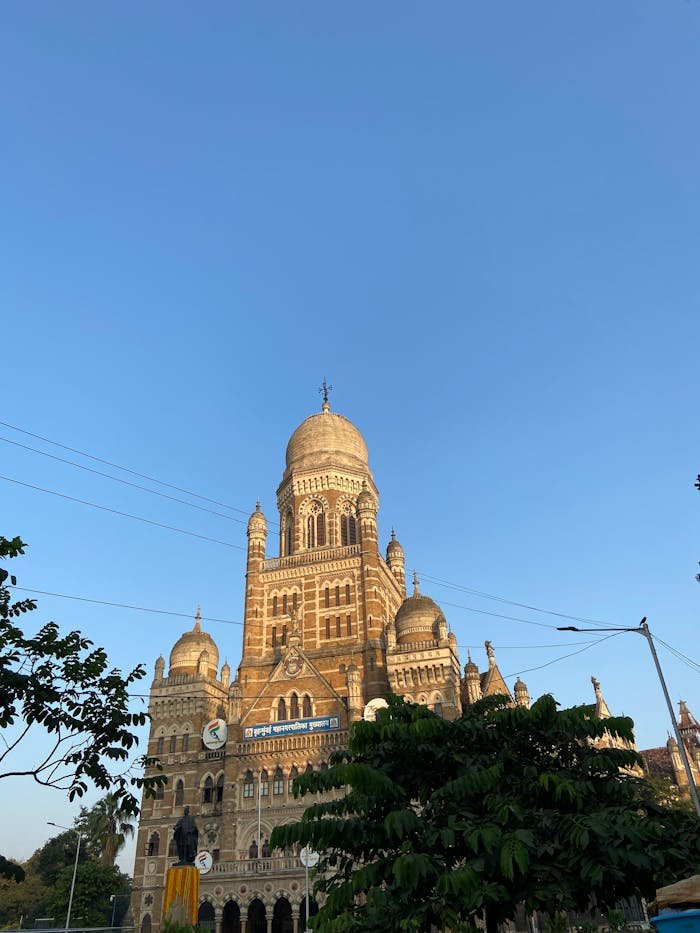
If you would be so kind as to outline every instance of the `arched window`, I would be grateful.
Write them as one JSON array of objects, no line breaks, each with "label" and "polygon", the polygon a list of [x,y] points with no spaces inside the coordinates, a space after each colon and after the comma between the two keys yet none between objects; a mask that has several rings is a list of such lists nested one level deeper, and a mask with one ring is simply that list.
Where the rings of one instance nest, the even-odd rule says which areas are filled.
[{"label": "arched window", "polygon": [[184,783],[181,779],[177,781],[175,788],[174,802],[176,806],[181,806],[184,802]]},{"label": "arched window", "polygon": [[283,616],[286,616],[288,612],[288,597],[286,593],[282,597],[282,612]]},{"label": "arched window", "polygon": [[164,737],[160,736],[157,741],[156,752],[157,755],[162,755],[164,750]]},{"label": "arched window", "polygon": [[277,721],[284,721],[287,719],[286,702],[283,696],[278,700],[277,717]]},{"label": "arched window", "polygon": [[141,930],[141,933],[151,933],[152,929],[151,914],[146,914],[142,919],[140,930]]},{"label": "arched window", "polygon": [[326,772],[328,769],[328,763],[324,761],[324,762],[321,763],[320,768],[319,770],[322,772]]},{"label": "arched window", "polygon": [[282,544],[283,556],[287,556],[293,554],[293,516],[291,510],[287,511],[283,520]]},{"label": "arched window", "polygon": [[278,599],[277,595],[274,595],[272,599],[272,616],[275,617],[277,616],[278,606]]},{"label": "arched window", "polygon": [[261,796],[265,797],[269,796],[269,776],[267,770],[262,770],[260,777],[260,788]]},{"label": "arched window", "polygon": [[254,789],[254,780],[252,771],[248,769],[245,775],[243,787],[243,798],[252,798]]},{"label": "arched window", "polygon": [[177,738],[176,734],[170,737],[169,748],[169,753],[173,754],[176,752]]},{"label": "arched window", "polygon": [[324,592],[325,608],[329,608],[330,606],[330,588],[326,585]]},{"label": "arched window", "polygon": [[220,775],[216,783],[216,802],[218,803],[222,802],[224,789],[224,779],[223,775]]},{"label": "arched window", "polygon": [[348,503],[345,507],[340,519],[341,541],[341,546],[347,546],[357,544],[356,520],[351,510],[352,508]]},{"label": "arched window", "polygon": [[189,744],[189,733],[185,733],[182,738],[182,751],[185,752],[188,750]]},{"label": "arched window", "polygon": [[209,775],[205,781],[203,789],[203,795],[202,799],[204,804],[209,804],[213,802],[214,784],[213,779]]},{"label": "arched window", "polygon": [[325,546],[326,542],[326,526],[325,515],[321,503],[316,501],[311,504],[307,520],[306,527],[307,547],[311,548]]},{"label": "arched window", "polygon": [[174,838],[170,840],[168,848],[168,852],[167,854],[169,859],[177,858],[178,853],[177,849],[177,845]]},{"label": "arched window", "polygon": [[442,718],[443,716],[443,707],[441,702],[435,702],[433,708],[436,715]]},{"label": "arched window", "polygon": [[282,795],[284,791],[284,776],[281,768],[279,765],[275,771],[273,777],[273,795]]},{"label": "arched window", "polygon": [[303,717],[308,718],[312,716],[312,711],[311,700],[308,694],[303,697]]},{"label": "arched window", "polygon": [[163,800],[164,798],[164,786],[161,784],[157,786],[156,791],[156,800]]},{"label": "arched window", "polygon": [[309,762],[308,761],[305,771],[305,773],[310,774],[308,773],[313,773],[313,765]]},{"label": "arched window", "polygon": [[148,846],[148,856],[157,856],[159,853],[159,848],[160,838],[158,832],[153,832],[149,839]]},{"label": "arched window", "polygon": [[296,693],[292,693],[290,704],[290,719],[294,720],[299,718],[299,704],[298,697]]},{"label": "arched window", "polygon": [[293,782],[298,776],[298,769],[296,765],[293,765],[291,769],[290,769],[288,785],[288,792],[291,794],[293,790]]}]

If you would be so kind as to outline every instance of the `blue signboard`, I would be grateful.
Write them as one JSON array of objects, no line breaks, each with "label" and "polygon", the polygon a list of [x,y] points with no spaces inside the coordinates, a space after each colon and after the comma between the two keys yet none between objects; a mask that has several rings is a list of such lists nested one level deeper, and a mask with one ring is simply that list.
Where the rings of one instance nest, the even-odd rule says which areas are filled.
[{"label": "blue signboard", "polygon": [[243,740],[271,738],[338,730],[340,726],[339,716],[335,715],[330,716],[278,722],[245,727],[243,734]]}]

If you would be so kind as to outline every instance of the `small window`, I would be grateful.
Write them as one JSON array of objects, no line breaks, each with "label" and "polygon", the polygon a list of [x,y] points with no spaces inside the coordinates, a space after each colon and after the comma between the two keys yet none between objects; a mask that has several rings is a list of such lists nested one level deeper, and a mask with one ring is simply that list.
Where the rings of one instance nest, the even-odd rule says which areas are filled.
[{"label": "small window", "polygon": [[209,775],[204,783],[202,800],[204,804],[210,804],[213,802],[214,788],[214,784],[213,780]]},{"label": "small window", "polygon": [[260,792],[262,797],[266,797],[269,796],[269,778],[267,770],[262,770],[260,778]]},{"label": "small window", "polygon": [[282,597],[282,612],[283,616],[286,616],[288,612],[288,597],[286,593]]},{"label": "small window", "polygon": [[216,787],[216,802],[218,803],[222,802],[223,798],[224,786],[224,778],[221,774],[217,780]]},{"label": "small window", "polygon": [[220,849],[217,848],[212,850],[212,859],[214,864],[215,864],[219,863],[220,859]]},{"label": "small window", "polygon": [[336,620],[336,637],[339,638],[341,637],[341,617],[337,615]]},{"label": "small window", "polygon": [[433,708],[436,715],[442,718],[443,716],[443,706],[441,702],[436,702]]},{"label": "small window", "polygon": [[325,623],[325,635],[326,639],[330,639],[331,635],[330,624],[330,618],[326,618]]},{"label": "small window", "polygon": [[156,789],[156,800],[163,800],[164,798],[164,786],[161,784],[159,784]]},{"label": "small window", "polygon": [[276,618],[278,611],[278,598],[275,594],[272,599],[272,616]]},{"label": "small window", "polygon": [[286,702],[283,696],[278,700],[277,717],[277,721],[285,721],[287,718]]},{"label": "small window", "polygon": [[177,740],[177,736],[173,734],[170,738],[169,747],[169,753],[173,754],[176,752]]},{"label": "small window", "polygon": [[329,587],[326,587],[324,591],[325,608],[329,608],[330,606],[330,591]]},{"label": "small window", "polygon": [[167,854],[169,859],[177,858],[178,853],[177,849],[177,845],[173,837],[170,841],[168,848],[168,852]]},{"label": "small window", "polygon": [[274,772],[273,781],[273,795],[282,795],[284,792],[284,776],[281,767],[278,766]]},{"label": "small window", "polygon": [[251,770],[247,770],[245,776],[243,788],[243,798],[252,798],[253,796],[254,784],[253,775]]},{"label": "small window", "polygon": [[182,738],[182,751],[185,752],[188,750],[189,744],[189,733],[185,733]]},{"label": "small window", "polygon": [[303,718],[310,718],[312,715],[312,711],[311,700],[308,694],[306,694],[303,699]]},{"label": "small window", "polygon": [[313,773],[313,765],[309,762],[306,767],[305,772],[306,774]]},{"label": "small window", "polygon": [[148,856],[158,856],[159,852],[159,847],[160,839],[158,833],[153,833],[150,837],[148,844]]},{"label": "small window", "polygon": [[293,782],[298,776],[298,768],[294,764],[290,771],[289,775],[288,788],[288,792],[291,794],[293,791]]},{"label": "small window", "polygon": [[324,546],[326,543],[326,532],[325,515],[321,512],[317,517],[317,540],[318,546]]},{"label": "small window", "polygon": [[316,541],[316,523],[313,514],[307,518],[307,546],[311,548],[315,547]]},{"label": "small window", "polygon": [[297,694],[293,693],[291,697],[290,704],[290,718],[293,720],[299,719],[299,703]]},{"label": "small window", "polygon": [[322,762],[319,769],[322,772],[326,772],[328,769],[328,763],[326,762]]},{"label": "small window", "polygon": [[175,789],[174,802],[176,806],[182,806],[184,802],[184,783],[182,780],[178,780],[176,784]]},{"label": "small window", "polygon": [[287,627],[285,624],[282,628],[281,643],[283,646],[286,645],[287,639]]},{"label": "small window", "polygon": [[151,933],[152,929],[152,923],[150,914],[146,914],[142,920],[140,929],[142,933]]},{"label": "small window", "polygon": [[338,606],[340,605],[340,587],[336,584],[335,591],[335,605]]},{"label": "small window", "polygon": [[276,626],[273,626],[272,628],[271,643],[272,647],[275,647],[277,643],[277,630]]},{"label": "small window", "polygon": [[160,736],[157,741],[156,752],[157,755],[162,755],[164,750],[164,737]]},{"label": "small window", "polygon": [[345,588],[345,602],[346,604],[350,604],[350,584],[348,583]]},{"label": "small window", "polygon": [[341,516],[341,546],[347,546],[357,544],[356,523],[355,517],[346,513]]},{"label": "small window", "polygon": [[293,610],[296,611],[298,607],[298,592],[294,591],[292,595],[292,602]]},{"label": "small window", "polygon": [[351,616],[347,614],[346,619],[346,635],[351,637],[352,633],[352,627]]}]

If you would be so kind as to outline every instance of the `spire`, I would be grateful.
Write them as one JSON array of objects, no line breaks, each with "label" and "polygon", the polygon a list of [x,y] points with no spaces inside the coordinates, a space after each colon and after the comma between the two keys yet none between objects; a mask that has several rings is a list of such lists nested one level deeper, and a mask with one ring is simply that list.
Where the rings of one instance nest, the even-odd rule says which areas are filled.
[{"label": "spire", "polygon": [[261,510],[261,505],[260,500],[258,497],[256,500],[256,507],[255,511],[258,512],[262,511]]},{"label": "spire", "polygon": [[414,589],[413,596],[420,596],[419,583],[418,576],[416,571],[414,568],[413,577],[413,585]]},{"label": "spire", "polygon": [[492,643],[488,640],[484,642],[490,669],[496,665],[495,654]]},{"label": "spire", "polygon": [[328,398],[329,392],[333,391],[333,386],[327,384],[325,375],[322,385],[318,390],[319,394],[322,394],[323,398],[322,411],[326,412],[330,411],[329,399]]},{"label": "spire", "polygon": [[201,610],[199,605],[197,605],[195,619],[194,632],[201,632]]},{"label": "spire", "polygon": [[592,675],[591,680],[593,685],[596,699],[595,716],[599,719],[604,719],[611,718],[612,715],[603,696],[600,682]]},{"label": "spire", "polygon": [[392,526],[391,533],[391,540],[393,543],[396,539],[395,531],[393,527]]}]

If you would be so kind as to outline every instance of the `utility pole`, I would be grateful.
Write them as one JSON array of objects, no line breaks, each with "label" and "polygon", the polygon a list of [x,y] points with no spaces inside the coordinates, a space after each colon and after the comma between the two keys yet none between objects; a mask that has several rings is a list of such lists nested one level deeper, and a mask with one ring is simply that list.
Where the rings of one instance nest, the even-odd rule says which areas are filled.
[{"label": "utility pole", "polygon": [[683,739],[677,721],[655,647],[652,634],[644,617],[637,628],[630,627],[580,628],[575,626],[557,627],[561,631],[588,632],[633,632],[643,635],[646,639],[652,655],[671,720],[674,732],[688,782],[689,791],[697,815],[700,819],[700,801]]}]

